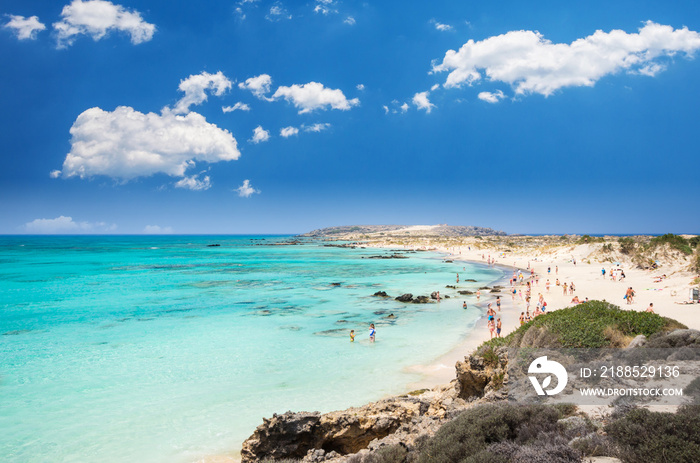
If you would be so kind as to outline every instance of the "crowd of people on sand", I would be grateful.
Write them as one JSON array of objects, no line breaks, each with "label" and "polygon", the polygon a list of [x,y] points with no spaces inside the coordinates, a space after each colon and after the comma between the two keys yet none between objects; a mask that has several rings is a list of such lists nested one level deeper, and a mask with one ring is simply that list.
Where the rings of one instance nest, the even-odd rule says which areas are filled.
[{"label": "crowd of people on sand", "polygon": [[[525,310],[521,312],[519,319],[521,325],[528,323],[538,316],[547,312],[547,303],[542,292],[539,292],[534,310],[531,311],[532,294],[535,286],[539,286],[540,277],[527,262],[527,268],[529,272],[522,269],[515,269],[509,281],[510,285],[509,292],[514,303],[518,297],[520,303],[525,303]],[[495,300],[496,310],[492,307],[493,302],[488,302],[486,315],[487,319],[487,326],[492,340],[494,336],[501,337],[502,327],[502,321],[500,316],[501,308],[501,296],[497,296]],[[564,296],[573,296],[569,304],[576,305],[588,302],[588,297],[582,299],[575,295],[576,287],[574,282],[561,282],[557,276],[554,285],[560,287]],[[608,277],[611,281],[620,282],[626,278],[624,270],[619,268],[612,268],[608,271],[604,268],[600,269],[603,278]],[[634,304],[635,292],[632,287],[628,287],[623,297],[627,304]],[[376,330],[374,324],[370,324],[369,333],[369,342],[375,342]],[[489,266],[493,266],[497,260],[489,255],[482,254],[482,260],[486,261]],[[556,276],[560,272],[558,266],[549,264],[547,268],[548,276],[552,274],[552,267]],[[552,285],[549,278],[544,283],[546,293],[550,293]],[[645,312],[655,313],[653,303],[650,303]],[[654,282],[659,282],[666,278],[665,274],[654,278]],[[355,335],[354,330],[350,331],[350,341],[354,343]],[[481,297],[481,291],[479,288],[475,293],[478,302]],[[468,306],[467,301],[463,301],[462,308],[467,310]],[[576,266],[576,259],[572,257],[571,263]],[[455,280],[458,284],[460,280],[458,272]],[[436,300],[440,301],[439,291]]]}]

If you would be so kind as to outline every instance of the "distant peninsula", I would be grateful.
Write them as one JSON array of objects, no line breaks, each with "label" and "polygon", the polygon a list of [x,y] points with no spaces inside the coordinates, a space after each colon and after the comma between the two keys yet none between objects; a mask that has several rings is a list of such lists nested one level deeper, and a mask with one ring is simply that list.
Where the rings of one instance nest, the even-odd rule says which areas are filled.
[{"label": "distant peninsula", "polygon": [[338,226],[319,229],[300,235],[303,237],[324,237],[335,238],[346,237],[352,239],[356,239],[361,235],[366,235],[367,237],[384,236],[409,236],[413,237],[420,236],[461,237],[490,236],[506,236],[505,232],[483,227],[471,226],[455,226],[444,224],[437,225],[358,225]]}]

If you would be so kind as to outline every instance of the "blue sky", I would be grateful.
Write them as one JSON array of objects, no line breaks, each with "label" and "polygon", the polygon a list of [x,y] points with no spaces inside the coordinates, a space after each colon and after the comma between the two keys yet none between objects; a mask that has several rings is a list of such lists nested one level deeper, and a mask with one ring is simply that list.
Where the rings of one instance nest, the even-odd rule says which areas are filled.
[{"label": "blue sky", "polygon": [[513,233],[700,233],[700,152],[697,139],[700,98],[700,6],[697,1],[659,2],[451,2],[269,1],[68,1],[3,0],[0,4],[0,84],[3,106],[0,122],[0,233],[298,233],[326,226],[353,224],[448,224],[486,226]]}]

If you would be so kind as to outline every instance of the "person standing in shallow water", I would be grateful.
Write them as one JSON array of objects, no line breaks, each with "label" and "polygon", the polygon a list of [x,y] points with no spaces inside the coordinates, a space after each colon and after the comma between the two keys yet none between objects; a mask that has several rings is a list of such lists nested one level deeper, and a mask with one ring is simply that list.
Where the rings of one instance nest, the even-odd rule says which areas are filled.
[{"label": "person standing in shallow water", "polygon": [[350,342],[354,342],[355,336],[354,330],[351,330],[350,333]]},{"label": "person standing in shallow water", "polygon": [[374,323],[370,324],[369,333],[369,341],[371,342],[375,342],[376,331]]}]

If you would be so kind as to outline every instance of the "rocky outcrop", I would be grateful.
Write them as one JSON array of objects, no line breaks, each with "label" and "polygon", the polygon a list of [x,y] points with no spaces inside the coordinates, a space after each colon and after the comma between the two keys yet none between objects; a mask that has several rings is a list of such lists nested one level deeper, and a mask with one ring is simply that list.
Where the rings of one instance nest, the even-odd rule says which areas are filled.
[{"label": "rocky outcrop", "polygon": [[375,293],[374,292],[373,296],[382,297],[389,297],[387,293],[384,291],[379,291]]},{"label": "rocky outcrop", "polygon": [[241,454],[243,463],[265,459],[302,458],[306,461],[325,461],[343,455],[353,454],[369,447],[387,445],[378,443],[394,434],[394,441],[400,436],[399,440],[409,441],[435,427],[430,425],[447,416],[452,416],[457,409],[462,410],[467,406],[467,402],[458,399],[452,386],[422,392],[418,396],[407,395],[386,399],[357,408],[323,414],[303,412],[297,413],[289,412],[264,420],[251,437],[244,442]]},{"label": "rocky outcrop", "polygon": [[413,300],[413,296],[411,293],[408,293],[404,294],[395,298],[395,300],[399,301],[400,302],[410,302]]},{"label": "rocky outcrop", "polygon": [[416,303],[429,303],[430,301],[430,299],[426,296],[418,296],[411,302]]},{"label": "rocky outcrop", "polygon": [[508,361],[507,349],[503,348],[499,348],[494,351],[490,350],[490,355],[486,356],[475,355],[467,356],[463,362],[457,362],[455,366],[457,375],[455,388],[458,397],[462,399],[468,399],[476,397],[480,398],[491,392],[500,391],[508,379],[507,367]]}]

